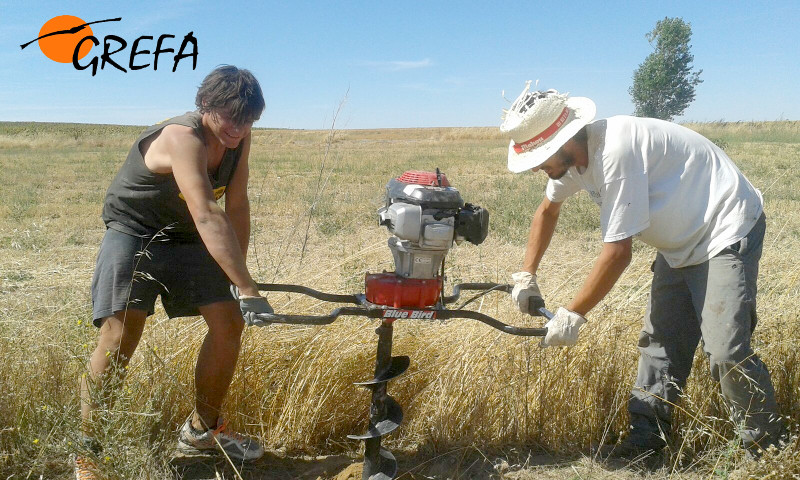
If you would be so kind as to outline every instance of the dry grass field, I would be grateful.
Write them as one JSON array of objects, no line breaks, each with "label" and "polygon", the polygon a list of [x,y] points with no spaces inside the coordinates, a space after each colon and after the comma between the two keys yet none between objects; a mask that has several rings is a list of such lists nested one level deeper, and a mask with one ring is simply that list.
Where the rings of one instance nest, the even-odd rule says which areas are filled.
[{"label": "dry grass field", "polygon": [[[617,439],[627,426],[626,401],[636,370],[636,341],[649,289],[652,249],[634,241],[634,260],[614,290],[591,314],[578,345],[568,349],[539,349],[538,340],[510,336],[471,320],[396,322],[393,352],[411,356],[410,370],[387,387],[406,411],[403,426],[383,441],[398,456],[401,478],[613,479],[800,478],[800,446],[797,439],[780,454],[768,454],[759,462],[747,460],[737,444],[727,410],[700,351],[675,424],[675,444],[661,466],[603,463],[592,458],[590,445]],[[89,288],[96,254],[105,227],[99,217],[105,190],[141,128],[97,125],[0,123],[0,478],[70,478],[69,454],[80,452],[78,382],[95,341]],[[520,265],[530,218],[542,195],[546,178],[541,174],[511,174],[505,167],[506,143],[495,128],[318,131],[254,130],[250,191],[253,225],[248,262],[259,281],[300,284],[335,294],[363,292],[364,273],[393,269],[386,230],[376,223],[386,181],[408,169],[443,170],[466,201],[486,207],[491,212],[490,235],[480,247],[463,243],[451,251],[446,265],[447,284],[469,281],[507,282]],[[193,408],[193,364],[206,328],[201,318],[168,320],[160,307],[150,321],[113,407],[103,411],[102,454],[96,459],[108,478],[358,479],[359,444],[345,437],[365,429],[369,397],[352,383],[372,377],[376,321],[347,316],[325,327],[272,326],[244,331],[242,357],[224,410],[234,426],[258,437],[269,450],[264,459],[250,467],[174,457],[176,430]],[[800,418],[800,259],[800,122],[689,124],[720,144],[765,196],[768,225],[759,283],[759,317],[753,346],[771,370],[781,410],[797,435]],[[551,309],[567,302],[580,286],[600,248],[598,211],[583,193],[565,204],[558,230],[540,270],[540,284]],[[505,294],[491,294],[472,306],[509,324],[538,326],[542,320],[516,313]],[[273,294],[269,299],[278,312],[327,313],[336,306],[297,295]]]}]

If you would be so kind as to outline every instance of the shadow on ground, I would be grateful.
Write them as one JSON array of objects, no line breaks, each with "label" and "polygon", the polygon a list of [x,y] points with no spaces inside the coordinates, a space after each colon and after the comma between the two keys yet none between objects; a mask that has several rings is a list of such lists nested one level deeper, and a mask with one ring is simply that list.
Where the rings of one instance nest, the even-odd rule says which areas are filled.
[{"label": "shadow on ground", "polygon": [[227,479],[260,480],[274,480],[332,478],[355,462],[355,459],[347,456],[295,457],[280,456],[267,452],[262,458],[255,462],[242,463],[229,460],[220,456],[211,457],[199,456],[195,457],[187,456],[174,457],[169,463],[176,479],[188,480]]},{"label": "shadow on ground", "polygon": [[[572,470],[572,465],[590,460],[581,455],[570,457],[559,457],[543,454],[534,454],[524,449],[513,449],[501,451],[485,452],[473,447],[464,447],[437,454],[406,454],[395,452],[398,463],[397,479],[413,480],[420,479],[465,479],[484,480],[505,478],[512,479],[537,478],[529,476],[524,472],[543,471],[554,473],[562,469]],[[176,480],[214,480],[218,479],[269,480],[297,479],[304,480],[360,480],[362,471],[361,458],[344,455],[309,457],[288,457],[268,452],[261,459],[252,463],[231,465],[224,457],[176,457],[170,463]]]}]

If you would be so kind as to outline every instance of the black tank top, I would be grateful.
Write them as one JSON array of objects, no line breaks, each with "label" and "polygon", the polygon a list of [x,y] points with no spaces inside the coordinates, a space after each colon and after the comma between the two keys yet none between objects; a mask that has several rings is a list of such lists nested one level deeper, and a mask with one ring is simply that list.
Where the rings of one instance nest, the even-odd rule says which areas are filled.
[{"label": "black tank top", "polygon": [[[190,127],[200,139],[204,141],[202,122],[202,115],[198,112],[189,112],[183,115],[170,119],[146,129],[134,143],[130,150],[126,160],[110,185],[105,198],[102,217],[107,227],[125,233],[142,237],[150,237],[161,231],[167,239],[183,242],[191,242],[200,241],[200,237],[183,196],[180,191],[172,173],[164,174],[151,172],[145,164],[140,148],[140,143],[145,139],[159,132],[168,125],[176,124]],[[216,199],[221,198],[232,177],[241,156],[243,142],[235,149],[227,149],[215,174],[208,174]]]}]

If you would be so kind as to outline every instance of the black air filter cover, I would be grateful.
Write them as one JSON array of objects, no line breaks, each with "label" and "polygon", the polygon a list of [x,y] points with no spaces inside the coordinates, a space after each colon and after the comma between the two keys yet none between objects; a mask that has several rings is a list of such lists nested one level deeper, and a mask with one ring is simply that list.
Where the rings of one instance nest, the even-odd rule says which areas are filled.
[{"label": "black air filter cover", "polygon": [[456,234],[461,236],[470,243],[477,245],[483,242],[488,235],[489,213],[487,210],[481,207],[467,203],[458,213],[456,220]]}]

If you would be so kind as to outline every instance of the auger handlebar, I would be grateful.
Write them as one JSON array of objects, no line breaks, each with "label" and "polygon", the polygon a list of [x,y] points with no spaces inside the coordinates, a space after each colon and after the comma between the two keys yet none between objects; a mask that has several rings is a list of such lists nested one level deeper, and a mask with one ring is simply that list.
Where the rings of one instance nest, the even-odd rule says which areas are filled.
[{"label": "auger handlebar", "polygon": [[[265,324],[276,323],[303,325],[323,325],[333,323],[339,316],[359,316],[380,319],[417,319],[421,320],[465,318],[479,321],[505,333],[520,336],[544,336],[547,332],[546,328],[519,327],[507,324],[480,312],[469,310],[463,310],[463,307],[480,297],[493,291],[511,293],[513,287],[507,284],[487,283],[462,283],[454,286],[452,295],[443,297],[441,301],[432,307],[418,308],[394,307],[369,303],[363,294],[329,294],[299,285],[258,283],[258,287],[261,291],[284,292],[303,294],[327,302],[350,303],[358,305],[354,307],[338,307],[326,315],[260,314],[255,316]],[[476,290],[481,291],[455,309],[447,309],[442,306],[457,301],[461,295],[461,291]],[[549,319],[553,316],[544,306],[542,298],[531,298],[532,310]]]}]

